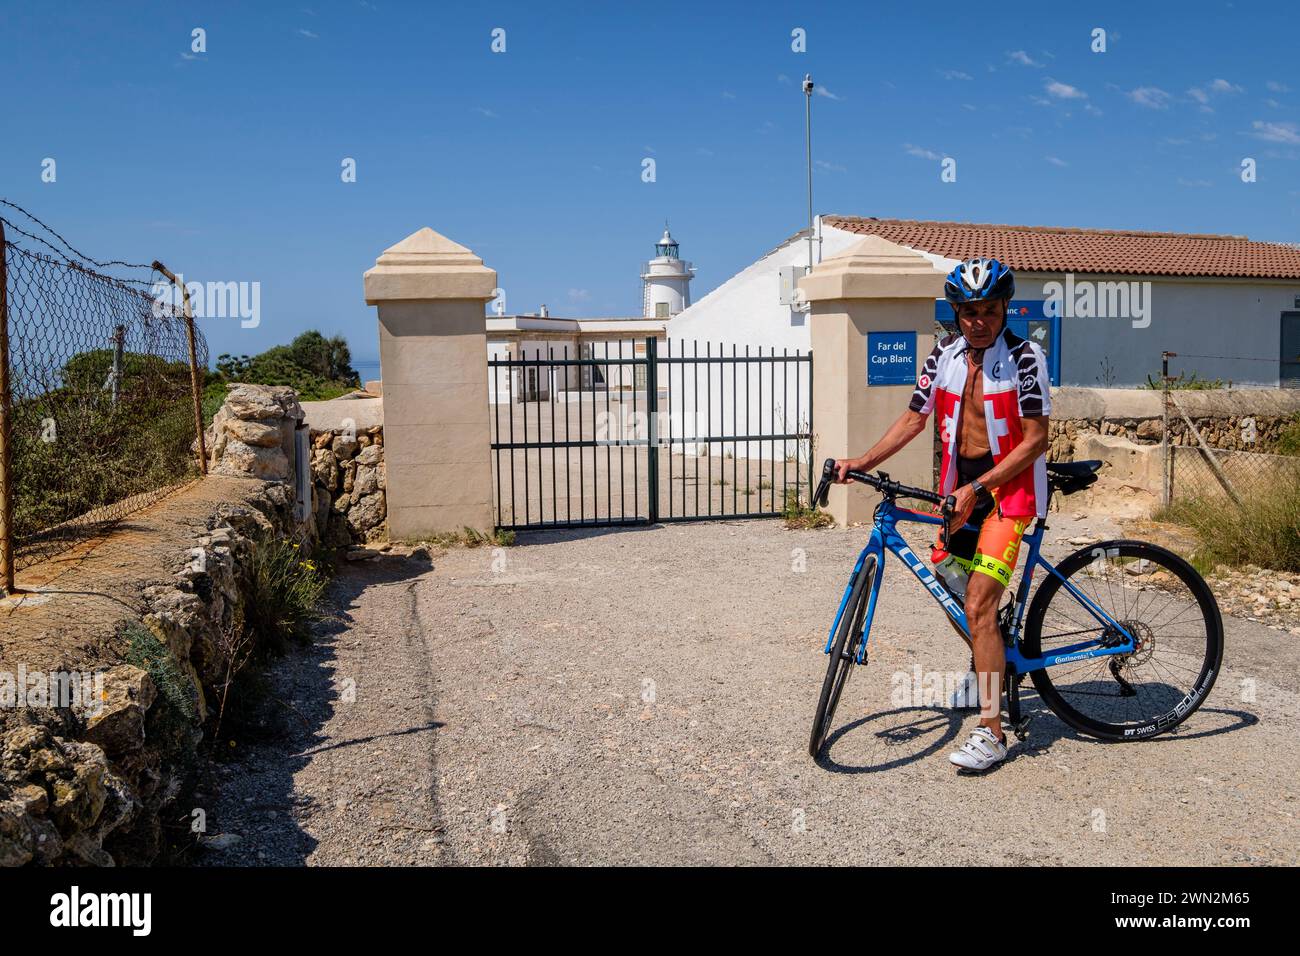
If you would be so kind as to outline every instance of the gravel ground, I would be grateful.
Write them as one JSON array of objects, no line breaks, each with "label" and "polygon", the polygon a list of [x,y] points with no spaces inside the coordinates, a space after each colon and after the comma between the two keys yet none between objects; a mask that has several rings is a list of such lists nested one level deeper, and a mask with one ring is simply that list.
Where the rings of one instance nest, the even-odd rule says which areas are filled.
[{"label": "gravel ground", "polygon": [[[335,618],[321,628],[316,644],[285,659],[271,677],[274,691],[290,702],[263,741],[242,745],[209,785],[209,832],[218,847],[203,853],[204,864],[880,864],[1297,864],[1296,782],[1300,761],[1300,648],[1292,636],[1228,617],[1225,669],[1207,703],[1174,733],[1145,743],[1107,745],[1077,735],[1029,697],[1033,734],[1000,770],[980,778],[957,776],[946,760],[975,717],[891,699],[896,673],[964,671],[968,653],[902,566],[890,561],[867,668],[854,672],[826,756],[816,764],[806,754],[808,730],[826,662],[820,648],[864,529],[788,531],[772,520],[525,535],[514,548],[436,551],[431,561],[392,556],[348,567],[333,588]],[[1067,539],[1118,533],[1108,520],[1065,514],[1050,521],[1048,557],[1075,550]]]}]

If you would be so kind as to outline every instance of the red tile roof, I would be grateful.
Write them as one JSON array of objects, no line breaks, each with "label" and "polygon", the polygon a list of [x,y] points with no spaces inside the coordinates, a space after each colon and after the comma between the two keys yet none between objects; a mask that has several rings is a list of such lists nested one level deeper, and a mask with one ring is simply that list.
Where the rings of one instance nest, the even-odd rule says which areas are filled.
[{"label": "red tile roof", "polygon": [[983,256],[995,257],[1014,269],[1035,272],[1058,272],[1300,279],[1300,246],[1256,241],[1240,236],[906,220],[826,215],[822,223],[844,231],[877,236],[912,248],[955,259]]}]

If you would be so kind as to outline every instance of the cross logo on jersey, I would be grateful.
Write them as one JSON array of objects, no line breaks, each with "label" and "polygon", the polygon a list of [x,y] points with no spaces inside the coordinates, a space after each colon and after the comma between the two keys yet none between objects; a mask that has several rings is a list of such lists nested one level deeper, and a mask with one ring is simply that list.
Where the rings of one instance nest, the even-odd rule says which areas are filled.
[{"label": "cross logo on jersey", "polygon": [[985,400],[984,405],[992,454],[996,460],[1001,458],[1003,452],[1001,448],[1001,439],[1010,435],[1010,428],[1006,418],[998,417],[995,411],[995,406],[993,400]]},{"label": "cross logo on jersey", "polygon": [[951,443],[953,437],[954,421],[954,417],[951,413],[943,417],[941,429],[941,440],[945,446]]}]

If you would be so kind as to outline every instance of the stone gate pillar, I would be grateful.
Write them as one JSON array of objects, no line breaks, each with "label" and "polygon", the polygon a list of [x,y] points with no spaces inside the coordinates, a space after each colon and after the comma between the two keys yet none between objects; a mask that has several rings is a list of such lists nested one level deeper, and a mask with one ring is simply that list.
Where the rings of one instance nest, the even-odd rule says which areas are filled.
[{"label": "stone gate pillar", "polygon": [[[815,475],[824,459],[858,456],[874,444],[906,407],[922,365],[934,345],[935,300],[942,295],[944,274],[918,253],[876,236],[869,236],[837,256],[824,260],[798,283],[811,306],[810,326],[815,378],[813,393]],[[933,432],[928,428],[882,467],[896,480],[926,488],[933,487]],[[877,494],[859,485],[832,486],[828,509],[839,524],[870,521]]]},{"label": "stone gate pillar", "polygon": [[420,539],[441,531],[491,530],[493,523],[485,302],[492,298],[498,277],[471,251],[426,227],[384,251],[364,277],[365,302],[378,307],[389,534],[395,540]]}]

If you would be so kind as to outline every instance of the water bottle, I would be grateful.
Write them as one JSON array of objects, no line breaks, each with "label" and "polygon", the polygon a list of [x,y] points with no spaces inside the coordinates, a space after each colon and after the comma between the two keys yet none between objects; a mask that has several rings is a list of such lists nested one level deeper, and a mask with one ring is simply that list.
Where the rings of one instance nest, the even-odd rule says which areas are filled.
[{"label": "water bottle", "polygon": [[957,558],[947,553],[935,566],[935,573],[943,581],[949,592],[960,598],[964,598],[964,594],[969,576],[969,571],[961,566]]}]

